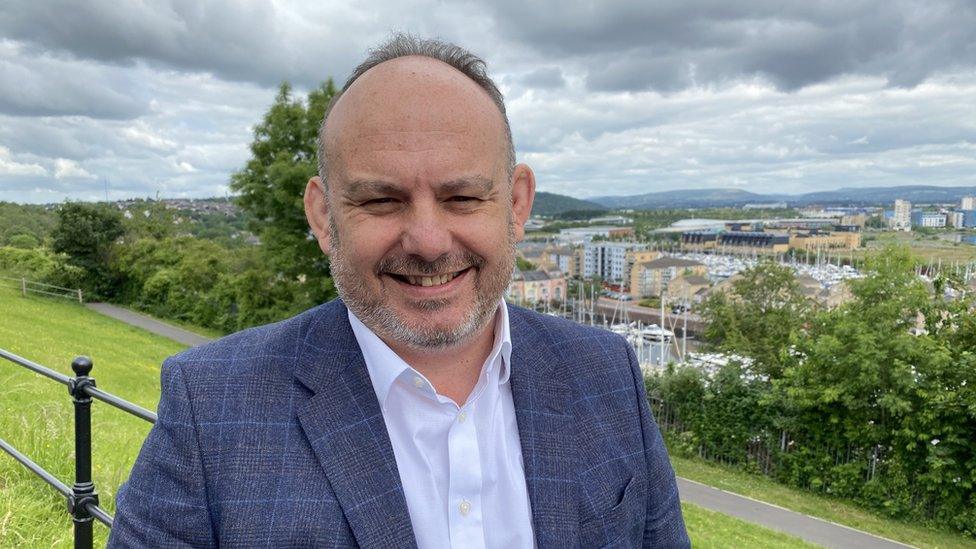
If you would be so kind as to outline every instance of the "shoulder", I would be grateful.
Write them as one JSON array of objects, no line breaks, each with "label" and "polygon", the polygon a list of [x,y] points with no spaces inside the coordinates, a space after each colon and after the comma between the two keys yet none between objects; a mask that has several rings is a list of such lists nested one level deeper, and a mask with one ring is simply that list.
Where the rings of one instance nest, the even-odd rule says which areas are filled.
[{"label": "shoulder", "polygon": [[[296,364],[311,331],[348,323],[345,306],[338,300],[333,300],[281,321],[244,330],[187,350],[170,357],[164,362],[162,375],[165,384],[167,377],[179,375],[189,386],[206,388],[229,383],[291,381]],[[317,338],[316,345],[320,347],[329,343]]]},{"label": "shoulder", "polygon": [[515,306],[509,305],[509,312],[513,344],[544,346],[562,365],[573,378],[583,381],[589,378],[596,378],[611,372],[620,375],[630,376],[630,345],[623,337],[606,329],[584,325],[562,318],[542,314]]},{"label": "shoulder", "polygon": [[513,332],[517,327],[531,329],[550,343],[557,344],[573,340],[577,340],[606,343],[625,344],[625,340],[617,334],[601,328],[581,324],[561,317],[544,314],[513,305],[508,304],[508,309]]}]

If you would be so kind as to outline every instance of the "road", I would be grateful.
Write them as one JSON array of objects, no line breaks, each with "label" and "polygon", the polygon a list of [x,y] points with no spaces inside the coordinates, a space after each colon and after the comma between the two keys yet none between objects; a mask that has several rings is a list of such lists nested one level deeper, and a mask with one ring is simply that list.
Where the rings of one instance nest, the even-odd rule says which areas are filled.
[{"label": "road", "polygon": [[776,506],[679,477],[677,481],[681,500],[715,511],[792,535],[816,544],[831,548],[848,548],[855,547],[859,549],[903,548],[912,546],[873,535],[848,527],[792,511]]},{"label": "road", "polygon": [[166,323],[128,309],[105,303],[86,303],[87,307],[105,315],[156,334],[172,339],[178,342],[191,347],[210,341],[210,339],[176,326]]}]

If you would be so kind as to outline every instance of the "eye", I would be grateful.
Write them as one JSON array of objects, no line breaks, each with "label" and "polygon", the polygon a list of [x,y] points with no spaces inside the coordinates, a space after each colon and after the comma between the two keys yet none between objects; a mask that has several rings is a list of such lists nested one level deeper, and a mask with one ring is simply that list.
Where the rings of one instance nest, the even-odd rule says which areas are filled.
[{"label": "eye", "polygon": [[390,204],[396,202],[396,199],[388,197],[378,198],[365,201],[360,205],[367,206],[374,206]]},{"label": "eye", "polygon": [[456,202],[469,202],[482,201],[479,198],[470,196],[454,196],[450,198],[449,197],[449,201]]}]

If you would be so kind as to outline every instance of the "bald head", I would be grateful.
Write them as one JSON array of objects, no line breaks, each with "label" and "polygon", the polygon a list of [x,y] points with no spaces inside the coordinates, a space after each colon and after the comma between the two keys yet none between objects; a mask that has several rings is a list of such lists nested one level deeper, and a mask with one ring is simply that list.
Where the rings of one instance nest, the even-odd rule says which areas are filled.
[{"label": "bald head", "polygon": [[345,155],[356,152],[349,148],[379,150],[395,147],[404,152],[421,153],[450,147],[453,140],[473,141],[483,154],[492,156],[508,170],[508,142],[504,119],[487,93],[473,81],[459,71],[440,61],[421,56],[408,56],[385,62],[367,71],[346,90],[332,108],[321,138],[331,178],[342,167]]},{"label": "bald head", "polygon": [[[339,128],[339,113],[344,110],[358,109],[357,115],[363,115],[362,101],[366,101],[377,109],[379,118],[398,110],[397,116],[407,110],[408,117],[399,119],[417,122],[426,115],[428,125],[438,122],[451,122],[443,117],[433,116],[437,101],[444,101],[441,111],[448,109],[470,110],[473,118],[486,116],[484,100],[488,100],[493,107],[491,114],[500,124],[498,138],[502,151],[502,161],[510,178],[515,164],[514,148],[502,94],[487,74],[484,61],[458,46],[436,40],[421,39],[405,34],[395,34],[389,41],[372,50],[366,60],[355,69],[340,92],[333,99],[325,114],[319,133],[319,177],[326,183],[336,162],[340,160],[339,147],[345,132],[349,130],[350,113],[341,114],[345,128]],[[484,151],[487,155],[496,153],[493,147]],[[359,96],[347,101],[350,94]],[[470,102],[464,103],[465,96]]]}]

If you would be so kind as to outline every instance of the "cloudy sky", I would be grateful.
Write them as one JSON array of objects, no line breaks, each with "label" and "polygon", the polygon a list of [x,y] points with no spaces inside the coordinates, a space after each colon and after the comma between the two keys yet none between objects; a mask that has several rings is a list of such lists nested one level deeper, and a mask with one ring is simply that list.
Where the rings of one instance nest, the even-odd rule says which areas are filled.
[{"label": "cloudy sky", "polygon": [[332,75],[340,83],[368,49],[395,30],[453,40],[484,57],[506,96],[519,159],[535,167],[539,189],[582,197],[696,188],[740,188],[757,192],[803,192],[844,187],[914,184],[976,185],[976,1],[826,0],[822,1],[742,0],[591,2],[398,0],[385,2],[234,0],[4,0],[0,5],[0,200],[30,202],[136,197],[202,197],[227,195],[229,176],[247,160],[252,127],[260,118],[285,79],[305,91]]}]

